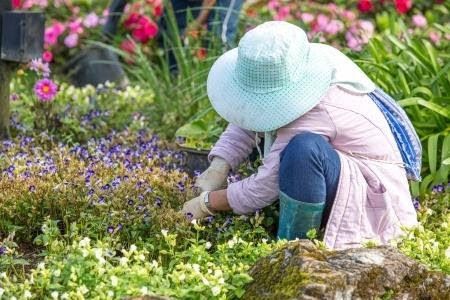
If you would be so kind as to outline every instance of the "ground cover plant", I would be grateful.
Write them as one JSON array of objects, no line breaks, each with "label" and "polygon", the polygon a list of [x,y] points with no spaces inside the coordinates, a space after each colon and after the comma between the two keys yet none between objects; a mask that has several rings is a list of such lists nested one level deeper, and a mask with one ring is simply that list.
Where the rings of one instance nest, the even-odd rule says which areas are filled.
[{"label": "ground cover plant", "polygon": [[[185,155],[175,146],[175,136],[182,137],[177,142],[189,147],[209,149],[226,125],[212,110],[207,99],[205,84],[208,71],[215,58],[224,51],[223,45],[203,30],[181,36],[172,23],[166,33],[165,47],[173,50],[180,69],[174,73],[168,66],[166,52],[156,49],[151,42],[142,43],[131,32],[126,38],[134,47],[115,51],[124,57],[126,69],[132,84],[122,90],[109,83],[95,87],[75,88],[51,71],[45,60],[37,60],[16,72],[11,85],[12,140],[0,141],[0,299],[120,299],[124,297],[156,294],[185,299],[231,299],[241,297],[251,279],[247,272],[255,261],[282,246],[275,238],[277,215],[276,204],[251,216],[224,214],[193,222],[189,217],[178,213],[184,202],[198,192],[193,187],[194,178],[184,172]],[[401,1],[380,3],[373,1],[336,1],[337,7],[321,1],[310,1],[302,7],[291,1],[260,1],[245,8],[248,19],[242,22],[243,31],[265,20],[281,17],[310,29],[311,38],[317,41],[333,41],[355,60],[378,85],[395,97],[408,113],[423,143],[424,150],[423,181],[411,185],[420,222],[419,227],[406,230],[403,238],[393,242],[402,252],[434,269],[450,274],[450,189],[448,182],[450,148],[449,127],[449,101],[448,24],[444,17],[448,12],[448,3],[416,1],[404,11]],[[94,11],[99,18],[105,5],[98,1],[73,1],[80,9],[74,20],[66,20],[69,11],[53,9],[51,5],[69,1],[42,1],[44,8],[56,20],[71,22]],[[372,32],[369,36],[355,28],[360,38],[354,46],[347,37],[352,22],[339,19],[353,15],[357,23]],[[143,9],[140,5],[132,6],[124,19],[136,14],[156,16],[158,1],[144,1],[151,4]],[[67,31],[54,43],[55,67],[65,54],[59,51]],[[246,164],[239,174],[230,174],[229,181],[237,180],[251,171]],[[85,29],[81,41],[90,39],[90,29]],[[99,25],[92,29],[92,40],[99,32]],[[41,1],[22,1],[33,4],[38,9]],[[315,239],[317,234],[311,232],[308,237]],[[375,4],[369,11],[367,2]],[[318,239],[316,245],[324,246]]]}]

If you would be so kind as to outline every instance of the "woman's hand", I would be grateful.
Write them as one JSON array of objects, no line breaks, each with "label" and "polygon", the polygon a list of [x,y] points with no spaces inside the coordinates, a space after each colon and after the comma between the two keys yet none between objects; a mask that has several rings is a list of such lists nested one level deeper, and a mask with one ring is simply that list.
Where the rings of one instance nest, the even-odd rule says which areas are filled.
[{"label": "woman's hand", "polygon": [[197,187],[202,191],[215,191],[226,187],[228,174],[231,168],[227,162],[223,158],[215,157],[212,161],[210,167],[197,178],[195,185]]},{"label": "woman's hand", "polygon": [[199,196],[188,201],[184,205],[182,211],[183,214],[193,219],[201,219],[210,215],[214,215],[217,211],[228,211],[231,209],[228,203],[227,196],[227,190],[221,190],[214,192],[204,192]]}]

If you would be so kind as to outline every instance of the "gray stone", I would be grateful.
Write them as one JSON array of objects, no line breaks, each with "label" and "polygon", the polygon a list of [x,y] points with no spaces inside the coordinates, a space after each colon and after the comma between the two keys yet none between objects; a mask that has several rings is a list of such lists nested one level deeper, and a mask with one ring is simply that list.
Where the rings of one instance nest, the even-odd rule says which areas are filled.
[{"label": "gray stone", "polygon": [[320,250],[311,242],[307,240],[302,240],[289,243],[282,249],[258,261],[251,270],[251,274],[254,280],[248,287],[243,299],[365,299],[450,299],[450,276],[435,271],[431,271],[421,264],[407,257],[394,248],[385,246],[370,248],[358,248],[339,251],[332,251]]}]

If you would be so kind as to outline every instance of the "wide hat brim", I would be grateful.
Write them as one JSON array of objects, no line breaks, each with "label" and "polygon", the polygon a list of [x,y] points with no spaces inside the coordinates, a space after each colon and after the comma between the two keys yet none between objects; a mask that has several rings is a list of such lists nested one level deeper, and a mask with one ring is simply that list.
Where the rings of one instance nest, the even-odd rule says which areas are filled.
[{"label": "wide hat brim", "polygon": [[302,67],[300,79],[295,82],[288,84],[277,90],[267,93],[254,93],[238,82],[234,73],[238,55],[238,48],[230,50],[219,57],[210,70],[207,82],[207,93],[213,107],[221,117],[230,123],[244,129],[259,132],[266,132],[275,130],[284,126],[297,119],[317,105],[330,87],[332,78],[332,67],[321,47],[311,42],[305,65]]}]

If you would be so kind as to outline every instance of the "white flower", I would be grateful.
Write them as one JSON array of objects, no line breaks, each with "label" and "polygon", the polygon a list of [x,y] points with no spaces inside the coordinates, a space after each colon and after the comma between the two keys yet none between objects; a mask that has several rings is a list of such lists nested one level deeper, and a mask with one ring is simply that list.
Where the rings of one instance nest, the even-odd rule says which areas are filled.
[{"label": "white flower", "polygon": [[204,277],[201,278],[204,285],[209,286],[210,284],[210,282]]},{"label": "white flower", "polygon": [[79,291],[83,294],[85,294],[89,292],[89,290],[85,285],[81,285],[78,289],[78,291]]},{"label": "white flower", "polygon": [[89,251],[86,249],[82,249],[81,252],[83,257],[87,257],[89,255]]},{"label": "white flower", "polygon": [[196,225],[197,225],[197,220],[195,219],[194,218],[191,222],[191,224]]},{"label": "white flower", "polygon": [[106,261],[103,256],[103,250],[99,248],[95,248],[97,249],[94,249],[95,256],[98,260],[100,264],[104,264]]},{"label": "white flower", "polygon": [[0,278],[6,278],[7,276],[6,277],[6,272],[1,272],[0,274]]},{"label": "white flower", "polygon": [[158,262],[155,260],[153,260],[151,265],[152,265],[153,268],[157,268],[158,266]]},{"label": "white flower", "polygon": [[126,257],[121,257],[120,260],[120,264],[122,265],[126,265],[128,263],[129,259]]},{"label": "white flower", "polygon": [[0,288],[0,297],[2,297],[2,295],[3,295],[5,290],[2,288]]},{"label": "white flower", "polygon": [[144,287],[141,288],[140,291],[142,295],[147,295],[148,293],[148,288],[144,286]]},{"label": "white flower", "polygon": [[213,296],[216,296],[220,294],[221,288],[219,286],[215,286],[211,288],[211,293],[212,291]]},{"label": "white flower", "polygon": [[445,255],[447,259],[450,259],[450,247],[448,247],[445,252]]},{"label": "white flower", "polygon": [[180,281],[184,281],[186,279],[186,275],[185,274],[181,274],[178,278]]},{"label": "white flower", "polygon": [[117,277],[113,275],[110,279],[111,279],[111,285],[114,287],[118,285],[118,279]]},{"label": "white flower", "polygon": [[83,238],[79,243],[80,248],[81,247],[85,247],[89,245],[90,243],[90,239],[87,237]]},{"label": "white flower", "polygon": [[46,263],[42,262],[38,264],[37,269],[39,269],[43,270],[45,268],[45,264]]},{"label": "white flower", "polygon": [[213,246],[212,245],[210,242],[206,242],[205,244],[205,248],[208,249],[209,249]]},{"label": "white flower", "polygon": [[107,292],[108,296],[111,298],[113,298],[114,294],[114,292],[110,290],[110,291]]},{"label": "white flower", "polygon": [[54,291],[51,293],[51,297],[54,299],[58,299],[59,295],[60,294],[56,291]]},{"label": "white flower", "polygon": [[145,258],[144,254],[140,254],[138,257],[139,260],[144,261],[145,259]]},{"label": "white flower", "polygon": [[235,241],[233,240],[229,240],[228,242],[228,246],[229,248],[233,248],[235,244]]},{"label": "white flower", "polygon": [[26,290],[24,293],[24,298],[32,298],[32,295],[30,291]]},{"label": "white flower", "polygon": [[200,271],[200,266],[197,264],[193,264],[192,267],[193,268],[195,272],[199,273]]},{"label": "white flower", "polygon": [[214,272],[214,276],[217,277],[222,277],[223,275],[223,274],[222,270],[218,269],[217,268]]},{"label": "white flower", "polygon": [[62,270],[58,269],[54,271],[53,274],[55,277],[59,277],[61,273],[61,271]]},{"label": "white flower", "polygon": [[69,295],[66,293],[64,293],[60,296],[62,297],[60,298],[64,300],[69,298]]},{"label": "white flower", "polygon": [[168,231],[169,230],[162,229],[161,232],[164,237],[167,237]]},{"label": "white flower", "polygon": [[137,249],[136,245],[132,244],[130,247],[130,252],[138,251],[137,250]]}]

